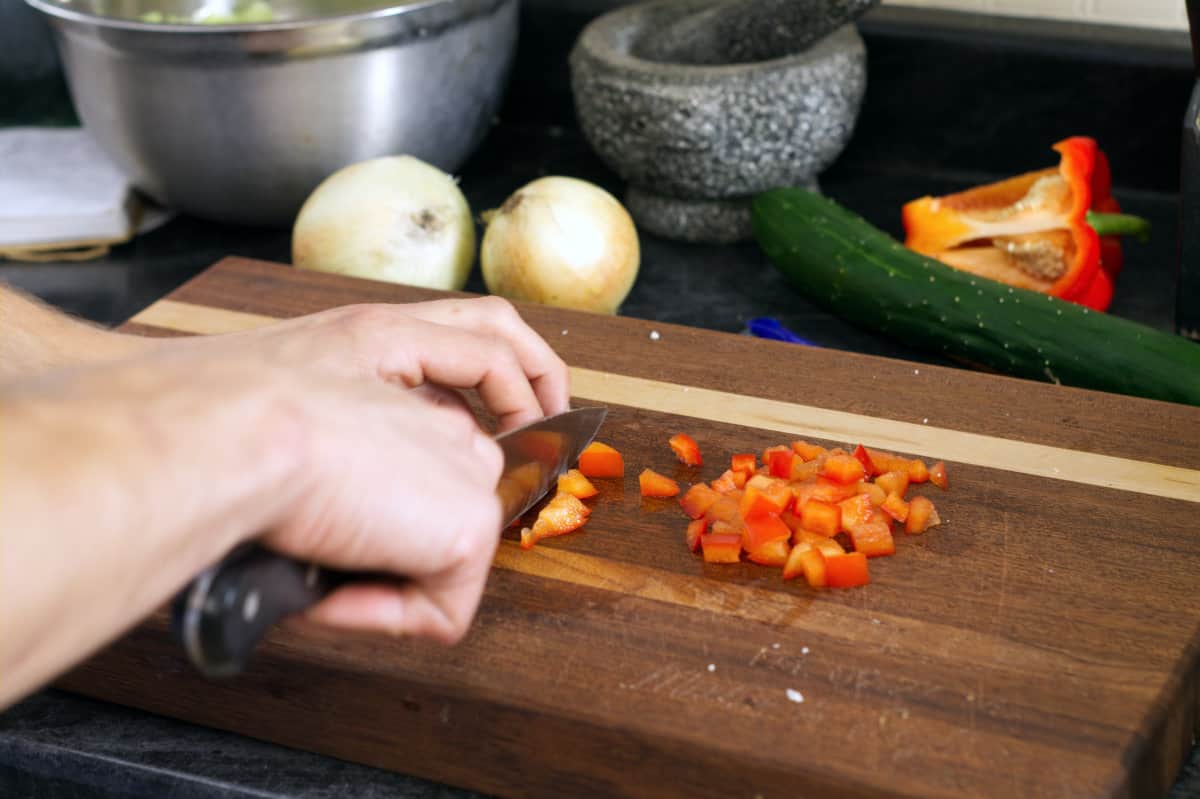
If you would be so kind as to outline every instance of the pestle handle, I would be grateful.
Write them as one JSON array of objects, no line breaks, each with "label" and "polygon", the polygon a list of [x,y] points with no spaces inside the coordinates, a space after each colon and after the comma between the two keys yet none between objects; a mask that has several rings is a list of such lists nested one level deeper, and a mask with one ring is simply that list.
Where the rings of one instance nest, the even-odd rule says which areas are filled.
[{"label": "pestle handle", "polygon": [[753,62],[772,59],[799,52],[871,8],[879,0],[719,0],[710,7],[687,16],[644,38],[632,50],[637,57],[655,62],[706,65]]}]

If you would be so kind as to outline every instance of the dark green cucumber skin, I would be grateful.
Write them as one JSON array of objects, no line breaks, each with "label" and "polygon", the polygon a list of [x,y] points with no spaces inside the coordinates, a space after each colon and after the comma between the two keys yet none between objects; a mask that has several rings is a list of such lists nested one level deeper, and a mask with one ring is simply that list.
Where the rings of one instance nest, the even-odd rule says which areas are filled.
[{"label": "dark green cucumber skin", "polygon": [[787,188],[768,191],[755,197],[752,213],[755,237],[767,256],[805,296],[832,312],[860,326],[905,343],[1006,374],[1068,385],[1200,406],[1200,344],[1044,294],[1017,288],[956,270],[914,252],[835,202],[803,189]]}]

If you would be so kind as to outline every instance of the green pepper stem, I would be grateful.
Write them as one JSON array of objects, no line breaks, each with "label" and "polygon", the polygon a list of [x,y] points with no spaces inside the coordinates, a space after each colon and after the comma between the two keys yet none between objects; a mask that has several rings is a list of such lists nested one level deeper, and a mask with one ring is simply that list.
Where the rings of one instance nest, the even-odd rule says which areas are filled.
[{"label": "green pepper stem", "polygon": [[1100,213],[1088,211],[1086,217],[1086,221],[1096,232],[1100,236],[1119,235],[1132,235],[1137,237],[1140,242],[1144,243],[1148,240],[1151,226],[1149,222],[1143,218],[1134,215],[1115,213]]}]

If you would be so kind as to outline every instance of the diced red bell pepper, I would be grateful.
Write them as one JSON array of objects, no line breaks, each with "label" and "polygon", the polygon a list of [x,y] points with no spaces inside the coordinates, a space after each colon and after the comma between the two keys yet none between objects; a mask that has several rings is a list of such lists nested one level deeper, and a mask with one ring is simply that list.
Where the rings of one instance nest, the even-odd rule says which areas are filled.
[{"label": "diced red bell pepper", "polygon": [[909,483],[909,477],[906,469],[902,471],[888,471],[878,476],[875,481],[875,485],[882,489],[887,494],[895,494],[902,498],[905,496]]},{"label": "diced red bell pepper", "polygon": [[825,557],[825,574],[826,582],[829,587],[854,587],[869,584],[869,573],[866,556],[860,552],[852,552],[839,556]]},{"label": "diced red bell pepper", "polygon": [[800,565],[808,585],[814,588],[821,588],[827,586],[826,567],[826,556],[817,548],[800,553]]},{"label": "diced red bell pepper", "polygon": [[901,523],[905,522],[909,514],[909,504],[895,493],[888,495],[884,502],[880,506],[883,511],[896,521]]},{"label": "diced red bell pepper", "polygon": [[747,555],[748,559],[761,565],[779,567],[784,566],[787,561],[790,551],[788,539],[776,539],[763,544],[755,549],[747,549]]},{"label": "diced red bell pepper", "polygon": [[803,573],[802,562],[802,556],[804,552],[811,552],[815,550],[811,544],[798,542],[790,551],[789,556],[784,565],[782,575],[785,580],[791,580]]},{"label": "diced red bell pepper", "polygon": [[862,479],[866,473],[862,463],[852,455],[831,455],[825,459],[821,472],[823,476],[843,485],[850,484]]},{"label": "diced red bell pepper", "polygon": [[840,510],[840,529],[849,533],[851,528],[869,522],[873,515],[873,508],[868,494],[858,494],[840,502],[837,506]]},{"label": "diced red bell pepper", "polygon": [[917,459],[909,460],[907,471],[910,483],[922,483],[929,481],[929,471],[924,461]]},{"label": "diced red bell pepper", "polygon": [[768,463],[771,476],[780,478],[786,480],[792,479],[793,461],[799,459],[797,455],[789,449],[781,448],[771,452]]},{"label": "diced red bell pepper", "polygon": [[583,525],[591,511],[578,498],[566,493],[559,493],[547,504],[542,508],[532,528],[525,528],[529,531],[528,535],[522,529],[521,542],[522,548],[529,549],[542,539],[561,535],[574,531]]},{"label": "diced red bell pepper", "polygon": [[905,532],[909,534],[919,534],[942,522],[932,501],[921,495],[913,498],[909,504],[909,513],[905,525]]},{"label": "diced red bell pepper", "polygon": [[801,525],[803,529],[829,537],[836,535],[841,529],[841,509],[837,506],[820,500],[810,499],[801,508]]},{"label": "diced red bell pepper", "polygon": [[609,445],[593,441],[582,453],[579,460],[579,471],[588,477],[599,478],[615,478],[624,476],[624,461],[620,453]]},{"label": "diced red bell pepper", "polygon": [[770,542],[779,540],[788,541],[792,536],[791,530],[783,523],[777,515],[761,515],[745,518],[745,530],[743,536],[744,548],[749,552],[755,552]]},{"label": "diced red bell pepper", "polygon": [[868,557],[888,556],[895,554],[895,542],[889,524],[885,517],[874,519],[851,528],[848,532],[856,551],[861,553]]},{"label": "diced red bell pepper", "polygon": [[929,468],[929,481],[938,487],[944,490],[948,488],[948,481],[944,462],[939,461]]},{"label": "diced red bell pepper", "polygon": [[681,506],[686,514],[693,519],[697,519],[704,515],[723,495],[703,483],[699,483],[690,487],[680,499]]},{"label": "diced red bell pepper", "polygon": [[761,463],[763,467],[767,467],[769,472],[769,465],[771,456],[773,452],[782,451],[790,451],[790,447],[782,445],[773,445],[765,448],[761,454]]},{"label": "diced red bell pepper", "polygon": [[557,493],[568,493],[579,499],[585,499],[595,496],[600,492],[578,469],[572,469],[559,477],[557,481]]},{"label": "diced red bell pepper", "polygon": [[716,520],[712,520],[711,525],[710,532],[715,534],[724,535],[736,535],[742,541],[745,525],[740,517],[736,517],[730,521]]},{"label": "diced red bell pepper", "polygon": [[855,485],[856,490],[861,494],[867,495],[870,503],[874,506],[879,506],[885,500],[887,495],[883,488],[875,483],[865,481]]},{"label": "diced red bell pepper", "polygon": [[742,472],[748,475],[753,474],[757,468],[757,463],[756,456],[751,453],[749,454],[736,454],[731,457],[731,470],[735,472]]},{"label": "diced red bell pepper", "polygon": [[739,516],[739,503],[738,499],[731,495],[722,495],[705,511],[705,516],[713,521],[720,521],[729,522]]},{"label": "diced red bell pepper", "polygon": [[844,554],[845,550],[837,539],[826,537],[818,533],[812,532],[802,528],[794,533],[792,541],[796,544],[808,544],[827,555],[837,555]]},{"label": "diced red bell pepper", "polygon": [[844,484],[820,476],[811,487],[810,497],[832,503],[837,503],[856,494],[855,484]]},{"label": "diced red bell pepper", "polygon": [[728,470],[719,477],[711,482],[711,486],[714,491],[723,494],[727,493],[736,489],[737,487],[733,481],[733,472]]},{"label": "diced red bell pepper", "polygon": [[873,461],[868,450],[860,443],[856,448],[853,454],[856,459],[863,465],[866,475],[871,476],[879,474],[880,470]]},{"label": "diced red bell pepper", "polygon": [[708,524],[708,519],[700,518],[689,522],[686,531],[686,539],[689,551],[696,552],[699,550],[701,537],[707,532]]},{"label": "diced red bell pepper", "polygon": [[642,471],[639,476],[639,484],[642,497],[655,497],[664,498],[677,496],[680,491],[679,485],[674,480],[647,468]]},{"label": "diced red bell pepper", "polygon": [[806,462],[799,456],[797,455],[793,458],[791,472],[789,478],[792,481],[805,481],[813,479],[819,474],[821,466],[820,462],[816,460]]},{"label": "diced red bell pepper", "polygon": [[[748,518],[753,515],[772,514],[778,515],[788,508],[792,500],[792,493],[786,484],[761,476],[756,476],[748,483],[739,505],[739,510],[743,517]],[[756,480],[763,481],[756,484],[751,484]]]},{"label": "diced red bell pepper", "polygon": [[733,534],[724,534],[712,532],[701,536],[700,541],[704,561],[710,563],[740,563],[741,542],[741,536]]},{"label": "diced red bell pepper", "polygon": [[791,443],[793,451],[806,461],[811,461],[826,453],[826,448],[798,440]]},{"label": "diced red bell pepper", "polygon": [[669,440],[669,444],[680,462],[687,466],[701,466],[703,461],[697,442],[689,435],[685,433],[673,435]]}]

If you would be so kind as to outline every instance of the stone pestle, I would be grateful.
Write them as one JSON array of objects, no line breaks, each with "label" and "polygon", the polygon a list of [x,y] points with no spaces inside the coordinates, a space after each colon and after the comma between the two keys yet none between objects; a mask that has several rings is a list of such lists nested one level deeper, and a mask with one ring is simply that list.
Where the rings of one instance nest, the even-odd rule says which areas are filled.
[{"label": "stone pestle", "polygon": [[799,52],[843,25],[856,19],[875,4],[876,0],[725,0],[713,7],[688,15],[658,31],[648,32],[633,47],[632,54],[647,61],[695,65],[737,64],[768,60]]}]

